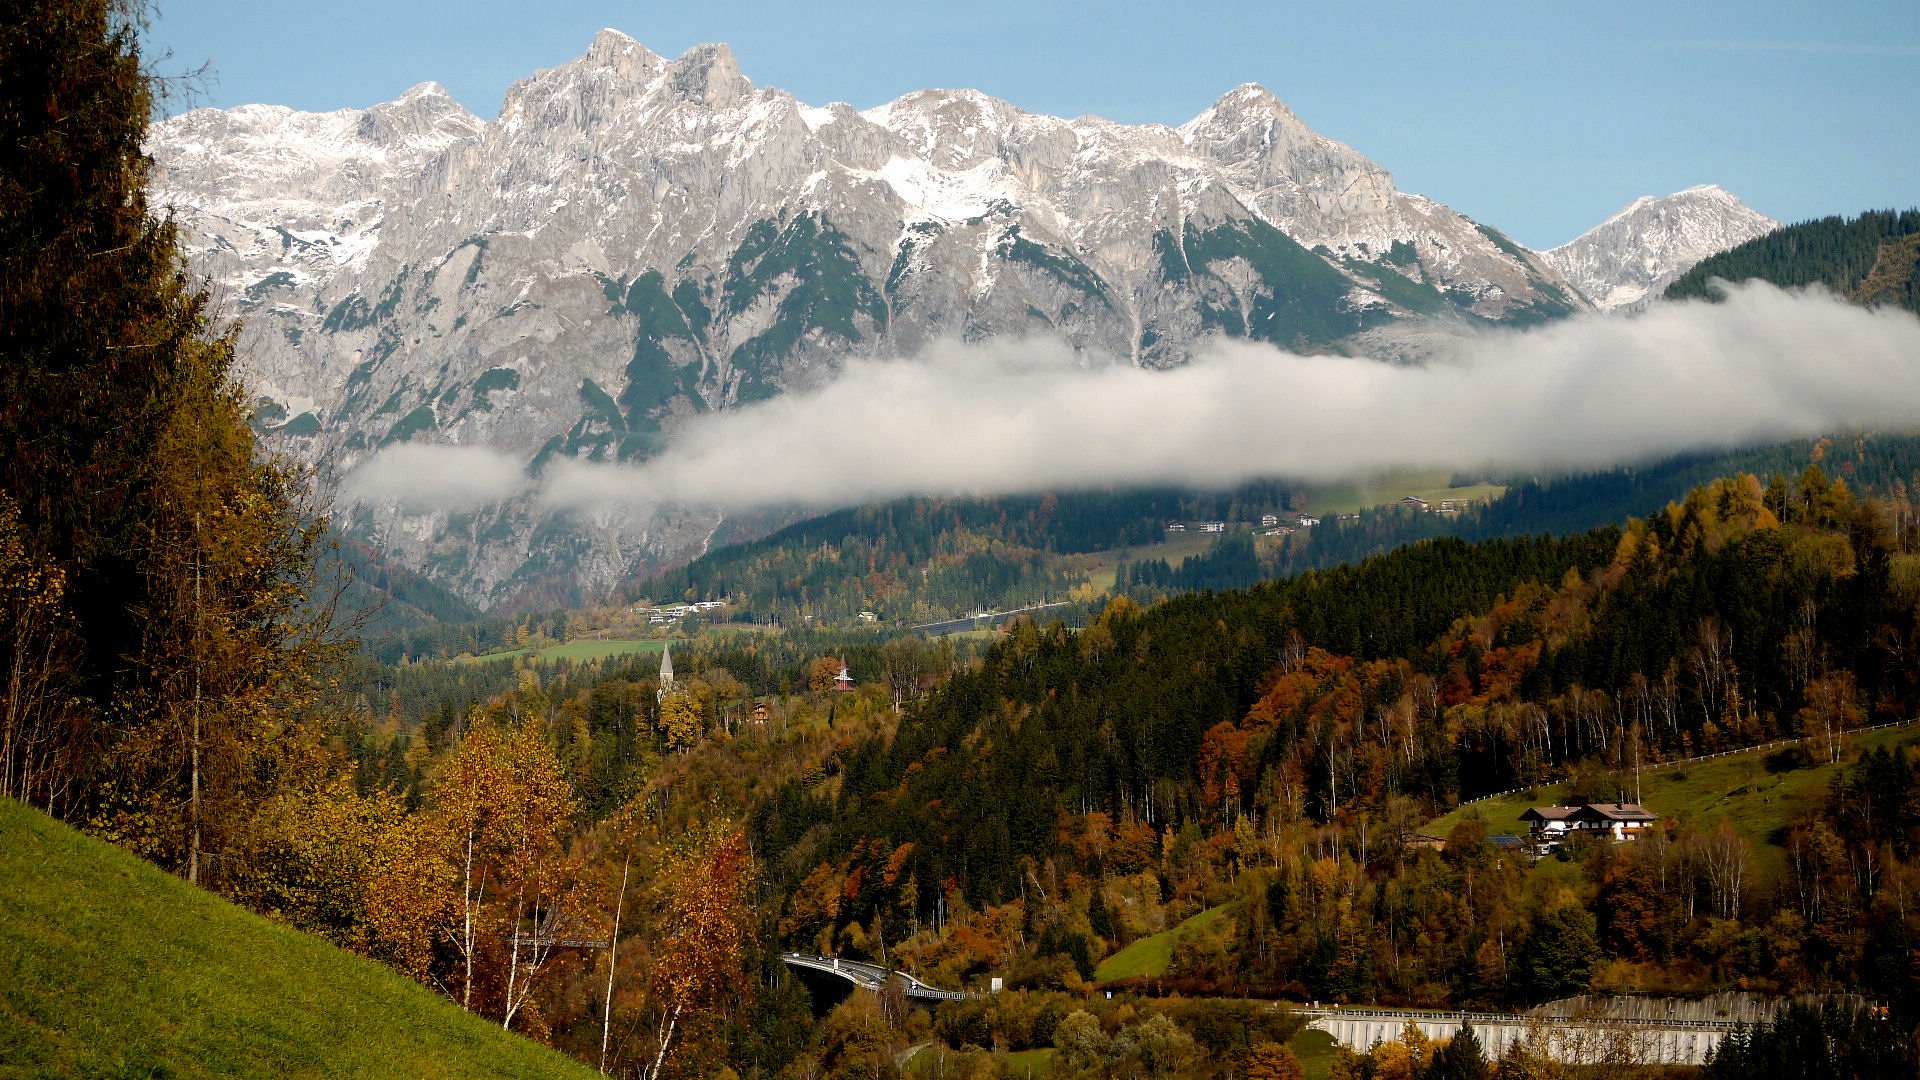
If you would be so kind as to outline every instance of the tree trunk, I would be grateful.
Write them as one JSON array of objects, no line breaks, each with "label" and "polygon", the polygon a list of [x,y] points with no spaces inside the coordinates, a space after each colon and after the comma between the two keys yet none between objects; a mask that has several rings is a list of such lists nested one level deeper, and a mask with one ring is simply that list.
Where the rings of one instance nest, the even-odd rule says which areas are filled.
[{"label": "tree trunk", "polygon": [[616,904],[616,912],[612,933],[609,939],[609,968],[603,1013],[603,1027],[599,1066],[599,1070],[604,1076],[610,1040],[610,1019],[615,973],[617,966],[617,952],[618,938],[631,858],[630,854],[623,862],[622,881]]}]

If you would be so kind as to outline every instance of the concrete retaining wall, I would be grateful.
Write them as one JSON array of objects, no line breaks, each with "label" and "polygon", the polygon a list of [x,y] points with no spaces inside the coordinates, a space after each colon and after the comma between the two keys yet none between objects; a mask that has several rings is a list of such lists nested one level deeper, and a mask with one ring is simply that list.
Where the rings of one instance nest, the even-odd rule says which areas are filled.
[{"label": "concrete retaining wall", "polygon": [[1646,1023],[1551,1021],[1519,1016],[1470,1016],[1462,1014],[1395,1014],[1369,1011],[1365,1013],[1333,1013],[1316,1016],[1307,1026],[1330,1033],[1339,1042],[1363,1054],[1376,1044],[1398,1040],[1408,1022],[1416,1025],[1429,1040],[1451,1039],[1469,1022],[1489,1062],[1503,1055],[1511,1045],[1529,1037],[1545,1040],[1549,1054],[1557,1060],[1579,1064],[1701,1064],[1732,1025],[1696,1026],[1658,1026]]}]

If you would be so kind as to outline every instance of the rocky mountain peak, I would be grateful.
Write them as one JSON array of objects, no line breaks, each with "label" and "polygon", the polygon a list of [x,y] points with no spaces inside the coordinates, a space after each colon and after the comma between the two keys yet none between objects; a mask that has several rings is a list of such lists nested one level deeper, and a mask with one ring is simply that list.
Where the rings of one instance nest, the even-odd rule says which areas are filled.
[{"label": "rocky mountain peak", "polygon": [[405,145],[414,148],[440,148],[457,139],[477,135],[485,126],[482,120],[464,108],[438,82],[425,82],[414,87],[394,101],[377,105],[362,111],[355,128],[355,136],[369,143],[384,146]]},{"label": "rocky mountain peak", "polygon": [[[618,31],[601,32],[583,56],[515,83],[495,120],[482,123],[432,84],[376,108],[315,115],[266,106],[200,111],[157,124],[151,142],[162,196],[178,205],[191,259],[237,301],[264,423],[287,448],[342,476],[399,442],[485,447],[523,462],[637,460],[659,452],[700,412],[734,407],[821,382],[848,358],[911,355],[938,341],[1033,335],[1144,366],[1178,365],[1216,336],[1246,337],[1289,349],[1365,351],[1395,328],[1552,317],[1583,305],[1535,255],[1441,205],[1393,192],[1391,175],[1350,148],[1316,134],[1262,86],[1239,86],[1181,129],[1031,113],[977,90],[921,90],[870,110],[807,107],[782,90],[754,87],[725,45],[700,45],[668,61]],[[676,559],[714,528],[695,511],[639,509],[596,519],[562,564],[535,547],[547,510],[529,498],[451,519],[381,504],[355,510],[354,527],[391,538],[394,556],[489,606],[523,590],[576,587],[595,595],[648,561]]]},{"label": "rocky mountain peak", "polygon": [[1177,129],[1183,142],[1195,154],[1218,165],[1229,178],[1247,192],[1257,210],[1306,243],[1325,243],[1332,247],[1369,241],[1355,238],[1350,225],[1357,216],[1392,214],[1396,196],[1391,173],[1347,146],[1315,132],[1269,90],[1256,83],[1246,83],[1224,95],[1209,108]]},{"label": "rocky mountain peak", "polygon": [[865,111],[862,116],[903,140],[908,151],[934,165],[950,169],[964,169],[1003,154],[1005,138],[1022,122],[1033,116],[1010,103],[975,90],[931,89],[910,93],[884,105]]},{"label": "rocky mountain peak", "polygon": [[683,100],[699,103],[716,110],[733,108],[754,95],[755,87],[741,72],[730,48],[726,44],[711,43],[696,46],[668,65],[667,71],[672,87]]},{"label": "rocky mountain peak", "polygon": [[1607,311],[1642,306],[1699,261],[1775,230],[1781,224],[1746,206],[1738,197],[1718,185],[1699,185],[1665,196],[1641,196],[1575,240],[1543,253],[1544,257],[1597,306]]}]

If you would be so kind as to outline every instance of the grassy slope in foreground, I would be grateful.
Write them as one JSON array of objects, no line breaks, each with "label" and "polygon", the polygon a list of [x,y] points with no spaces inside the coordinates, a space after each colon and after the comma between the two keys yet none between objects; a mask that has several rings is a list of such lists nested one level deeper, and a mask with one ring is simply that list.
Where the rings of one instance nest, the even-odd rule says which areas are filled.
[{"label": "grassy slope in foreground", "polygon": [[519,1037],[390,971],[311,936],[257,916],[17,803],[0,799],[0,1060],[0,1076],[517,1077],[591,1078],[598,1074],[543,1046]]},{"label": "grassy slope in foreground", "polygon": [[[1907,725],[1856,734],[1846,739],[1841,761],[1770,772],[1766,760],[1781,748],[1768,746],[1702,761],[1656,766],[1642,772],[1642,798],[1650,811],[1705,833],[1724,817],[1751,844],[1756,868],[1768,876],[1785,869],[1785,853],[1778,841],[1783,830],[1800,813],[1810,809],[1825,796],[1833,779],[1866,752],[1877,747],[1895,747],[1916,739],[1920,727]],[[1519,818],[1530,806],[1558,804],[1569,796],[1566,785],[1542,786],[1532,799],[1524,792],[1460,806],[1426,827],[1425,833],[1443,838],[1469,813],[1478,812],[1490,833],[1510,832],[1524,835],[1527,827]]]},{"label": "grassy slope in foreground", "polygon": [[1158,977],[1166,974],[1179,939],[1190,933],[1204,929],[1227,917],[1227,905],[1221,905],[1198,913],[1164,932],[1134,941],[1099,964],[1094,974],[1094,982],[1101,983],[1135,976]]}]

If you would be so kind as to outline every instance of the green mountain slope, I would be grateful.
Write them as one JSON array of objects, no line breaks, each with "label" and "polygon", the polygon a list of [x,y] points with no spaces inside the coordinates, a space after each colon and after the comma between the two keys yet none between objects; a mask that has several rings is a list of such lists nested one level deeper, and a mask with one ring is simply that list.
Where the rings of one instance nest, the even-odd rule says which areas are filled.
[{"label": "green mountain slope", "polygon": [[303,933],[263,919],[13,801],[0,801],[0,994],[0,1077],[591,1077],[597,1074],[549,1049],[507,1032],[390,971]]}]

